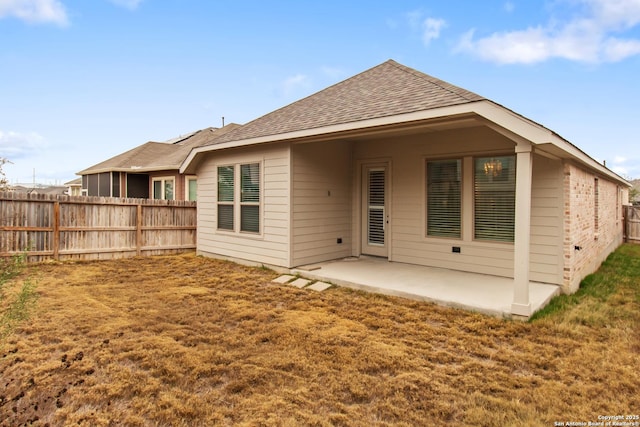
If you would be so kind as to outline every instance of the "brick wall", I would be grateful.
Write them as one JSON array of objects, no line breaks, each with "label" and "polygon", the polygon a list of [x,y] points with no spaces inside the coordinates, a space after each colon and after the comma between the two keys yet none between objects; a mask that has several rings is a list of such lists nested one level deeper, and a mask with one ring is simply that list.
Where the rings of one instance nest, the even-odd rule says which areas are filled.
[{"label": "brick wall", "polygon": [[595,271],[606,257],[622,243],[623,237],[622,209],[623,197],[622,191],[618,184],[567,162],[564,166],[564,177],[563,181],[564,197],[564,260],[563,289],[564,293],[571,293],[577,290],[582,279],[587,275]]}]

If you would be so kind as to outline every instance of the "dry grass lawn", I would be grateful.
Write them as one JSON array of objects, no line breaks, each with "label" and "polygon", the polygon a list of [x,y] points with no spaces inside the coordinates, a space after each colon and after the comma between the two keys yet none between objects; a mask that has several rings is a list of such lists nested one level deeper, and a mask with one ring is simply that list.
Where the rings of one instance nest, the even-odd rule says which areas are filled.
[{"label": "dry grass lawn", "polygon": [[[597,421],[598,415],[640,414],[640,246],[626,245],[602,268],[609,276],[620,274],[609,290],[565,299],[542,317],[526,324],[408,300],[361,293],[335,287],[321,293],[272,283],[277,273],[189,255],[93,262],[40,264],[33,268],[40,296],[35,314],[0,348],[0,425],[76,425],[99,426],[204,425],[263,426],[334,425],[365,426],[464,425],[477,426],[548,425],[569,421]],[[631,262],[631,274],[623,270]]]}]

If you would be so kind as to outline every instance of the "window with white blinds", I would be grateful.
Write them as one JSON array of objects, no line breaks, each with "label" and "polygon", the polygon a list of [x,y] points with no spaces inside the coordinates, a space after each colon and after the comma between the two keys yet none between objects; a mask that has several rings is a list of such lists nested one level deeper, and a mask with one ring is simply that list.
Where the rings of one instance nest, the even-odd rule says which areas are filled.
[{"label": "window with white blinds", "polygon": [[234,230],[234,200],[235,188],[234,184],[235,178],[235,166],[219,166],[217,169],[218,174],[217,209],[217,223],[218,229],[225,230]]},{"label": "window with white blinds", "polygon": [[240,214],[241,212],[240,227],[241,231],[260,233],[260,163],[253,163],[251,164],[245,164],[240,166],[241,179]]},{"label": "window with white blinds", "polygon": [[461,160],[454,159],[452,160],[445,160],[427,161],[426,174],[426,212],[426,236],[461,238],[461,199],[462,183]]},{"label": "window with white blinds", "polygon": [[514,242],[515,214],[516,156],[502,156],[500,157],[480,157],[474,159],[474,236],[476,240],[507,242]]},{"label": "window with white blinds", "polygon": [[[218,214],[217,226],[219,230],[238,231],[236,227],[240,223],[239,232],[259,233],[261,224],[260,213],[260,183],[261,179],[260,170],[260,163],[247,164],[223,166],[218,166],[218,198],[217,202]],[[236,185],[238,181],[240,185]]]}]

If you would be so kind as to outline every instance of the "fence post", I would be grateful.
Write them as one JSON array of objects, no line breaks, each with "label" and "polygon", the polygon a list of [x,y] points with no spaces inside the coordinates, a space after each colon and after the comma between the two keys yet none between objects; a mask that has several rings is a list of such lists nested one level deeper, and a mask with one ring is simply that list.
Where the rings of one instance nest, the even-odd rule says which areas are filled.
[{"label": "fence post", "polygon": [[58,261],[59,259],[60,232],[60,201],[55,201],[53,206],[54,210],[53,215],[53,254],[54,260]]},{"label": "fence post", "polygon": [[137,214],[136,237],[136,255],[139,256],[141,255],[142,241],[142,204],[138,202],[137,207]]},{"label": "fence post", "polygon": [[629,243],[629,223],[631,220],[630,215],[631,217],[631,206],[624,206],[624,240],[625,243]]}]

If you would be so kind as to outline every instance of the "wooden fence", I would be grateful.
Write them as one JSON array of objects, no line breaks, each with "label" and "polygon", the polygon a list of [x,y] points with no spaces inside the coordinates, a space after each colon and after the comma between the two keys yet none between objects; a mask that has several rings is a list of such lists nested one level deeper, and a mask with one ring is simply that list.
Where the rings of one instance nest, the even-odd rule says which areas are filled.
[{"label": "wooden fence", "polygon": [[0,257],[5,257],[28,250],[29,261],[77,259],[109,259],[133,256],[177,253],[194,250],[196,246],[196,202],[86,197],[57,196],[19,193],[0,193]]},{"label": "wooden fence", "polygon": [[640,207],[636,206],[625,206],[625,241],[627,242],[640,244]]}]

